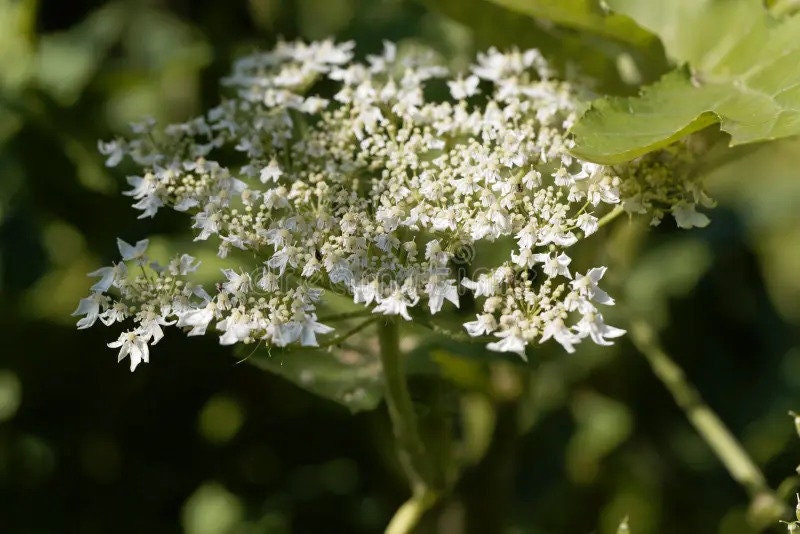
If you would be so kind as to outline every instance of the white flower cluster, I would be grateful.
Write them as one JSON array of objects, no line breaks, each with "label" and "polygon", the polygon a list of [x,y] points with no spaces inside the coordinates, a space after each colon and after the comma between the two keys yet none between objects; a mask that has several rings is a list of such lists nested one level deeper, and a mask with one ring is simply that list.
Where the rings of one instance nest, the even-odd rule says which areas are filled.
[{"label": "white flower cluster", "polygon": [[[316,336],[334,330],[318,322],[316,312],[322,289],[341,292],[376,313],[412,320],[415,315],[439,313],[448,302],[457,308],[468,290],[481,299],[475,320],[463,324],[468,335],[486,340],[490,350],[515,352],[524,357],[527,344],[554,339],[570,352],[585,338],[605,346],[625,331],[606,325],[597,306],[615,303],[598,285],[606,269],[594,266],[583,274],[571,271],[568,249],[597,230],[600,217],[624,201],[635,211],[647,210],[650,197],[633,204],[649,165],[645,159],[635,164],[636,174],[572,158],[567,130],[576,119],[580,106],[570,85],[558,80],[538,50],[481,53],[469,71],[453,78],[426,53],[401,54],[387,42],[382,55],[353,61],[352,43],[281,43],[273,50],[239,59],[226,82],[233,96],[201,117],[157,131],[150,122],[133,127],[136,138],[99,144],[111,167],[130,157],[143,173],[128,178],[134,207],[150,218],[164,207],[188,214],[198,240],[216,239],[222,259],[235,247],[261,259],[256,267],[226,269],[213,297],[186,279],[196,265],[188,255],[177,258],[165,268],[144,260],[145,240],[133,246],[119,242],[122,259],[139,263],[142,272],[132,279],[123,262],[91,274],[103,277],[77,309],[82,329],[100,319],[106,324],[132,317],[137,326],[109,345],[131,357],[131,368],[148,357],[148,345],[161,339],[161,326],[173,324],[196,336],[214,322],[222,344],[263,341],[273,346],[318,345]],[[480,262],[468,257],[479,242],[496,243]],[[460,275],[453,266],[469,261],[491,266]],[[622,190],[631,190],[631,199],[621,199]]]}]

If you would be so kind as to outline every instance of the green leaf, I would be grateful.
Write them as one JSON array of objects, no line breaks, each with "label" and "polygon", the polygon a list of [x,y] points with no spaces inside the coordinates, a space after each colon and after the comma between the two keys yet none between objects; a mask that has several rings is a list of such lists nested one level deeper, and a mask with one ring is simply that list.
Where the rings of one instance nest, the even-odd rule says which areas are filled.
[{"label": "green leaf", "polygon": [[36,0],[0,0],[0,90],[7,90],[13,92],[20,90],[28,81],[32,74],[31,61],[34,52],[37,5]]},{"label": "green leaf", "polygon": [[698,239],[682,237],[649,249],[638,261],[626,277],[625,282],[626,301],[637,316],[645,318],[657,326],[667,325],[669,319],[669,299],[683,297],[690,293],[712,265],[712,254],[707,243]]},{"label": "green leaf", "polygon": [[512,10],[533,17],[547,20],[562,26],[596,34],[638,46],[647,46],[653,39],[652,34],[640,28],[629,18],[622,15],[610,13],[601,7],[600,1],[594,0],[490,0],[495,3]]},{"label": "green leaf", "polygon": [[38,52],[36,58],[36,76],[40,86],[47,91],[61,104],[66,106],[74,104],[86,86],[99,68],[101,62],[113,44],[117,42],[130,15],[126,5],[121,3],[109,3],[88,15],[84,20],[65,31],[43,35],[40,39]]},{"label": "green leaf", "polygon": [[[588,27],[596,22],[597,14],[582,17],[573,13],[569,16],[554,2],[531,2],[537,6],[535,14],[531,9],[523,9],[523,1],[516,0],[419,0],[427,7],[471,28],[477,48],[492,46],[503,48],[518,47],[524,48],[536,47],[560,70],[565,71],[577,67],[577,71],[597,81],[597,89],[612,94],[631,94],[633,88],[643,81],[648,82],[657,78],[668,68],[657,40],[650,35],[649,45],[633,46],[630,42],[610,37],[603,31],[604,25]],[[629,27],[639,34],[645,33],[630,22]],[[589,6],[588,0],[577,4]],[[579,27],[585,27],[585,31],[577,31]],[[546,12],[550,17],[542,16]],[[546,4],[547,10],[541,7]]]},{"label": "green leaf", "polygon": [[689,69],[681,68],[670,73],[635,97],[600,99],[572,129],[576,143],[573,153],[583,158],[603,163],[615,163],[628,160],[661,147],[716,122],[731,136],[731,146],[800,134],[800,14],[779,22],[772,17],[757,0],[677,0],[666,3],[639,2],[632,0],[608,0],[611,7],[630,16],[640,24],[660,37],[668,55],[675,62],[688,63]]},{"label": "green leaf", "polygon": [[348,408],[352,413],[374,409],[382,399],[383,391],[382,375],[380,363],[377,359],[349,350],[340,349],[332,352],[316,349],[274,350],[269,353],[265,350],[260,350],[246,360],[264,370],[278,374],[301,388],[322,397],[336,402]]}]

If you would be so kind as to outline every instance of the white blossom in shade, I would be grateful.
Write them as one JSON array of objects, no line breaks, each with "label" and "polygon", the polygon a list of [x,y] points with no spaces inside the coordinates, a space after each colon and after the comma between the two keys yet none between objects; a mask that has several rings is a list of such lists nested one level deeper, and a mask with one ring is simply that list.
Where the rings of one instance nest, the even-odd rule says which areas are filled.
[{"label": "white blossom in shade", "polygon": [[163,200],[156,195],[144,197],[140,200],[131,206],[143,212],[137,217],[141,219],[149,217],[151,218],[155,216],[160,208],[164,206]]},{"label": "white blossom in shade", "polygon": [[262,291],[268,292],[273,292],[279,290],[279,280],[278,276],[271,271],[266,268],[262,269],[262,274],[256,284]]},{"label": "white blossom in shade", "polygon": [[493,315],[489,314],[478,314],[475,321],[466,322],[463,325],[468,334],[473,337],[477,337],[483,335],[487,335],[494,331],[497,327],[496,321]]},{"label": "white blossom in shade", "polygon": [[216,328],[224,333],[220,337],[220,345],[232,345],[236,343],[244,341],[249,338],[254,328],[253,322],[249,316],[234,310],[233,313],[217,323]]},{"label": "white blossom in shade", "polygon": [[526,360],[525,349],[527,343],[525,339],[521,337],[519,329],[515,327],[508,330],[497,332],[494,335],[502,339],[496,342],[491,342],[487,344],[487,349],[498,352],[512,352],[518,354],[522,359]]},{"label": "white blossom in shade", "polygon": [[107,306],[108,298],[100,293],[95,292],[88,297],[81,299],[77,308],[72,314],[72,316],[85,315],[77,323],[77,329],[85,329],[94,325],[100,314],[101,307]]},{"label": "white blossom in shade", "polygon": [[296,338],[293,337],[292,341],[299,340],[302,346],[319,346],[316,337],[317,334],[327,334],[335,331],[332,327],[322,324],[317,321],[316,315],[312,314],[304,317],[295,323],[297,326],[297,334]]},{"label": "white blossom in shade", "polygon": [[458,309],[459,305],[459,299],[458,290],[453,279],[436,281],[432,280],[425,285],[425,290],[428,295],[429,307],[431,314],[435,314],[440,311],[445,300],[447,300],[454,304]]},{"label": "white blossom in shade", "polygon": [[518,254],[511,253],[511,259],[513,263],[521,267],[528,268],[532,267],[537,261],[536,257],[537,255],[533,253],[531,249],[527,248],[522,248]]},{"label": "white blossom in shade", "polygon": [[[577,250],[615,207],[659,221],[670,213],[681,227],[705,226],[707,218],[696,210],[713,206],[690,168],[698,148],[688,141],[612,167],[588,162],[570,154],[574,144],[567,131],[586,107],[579,97],[586,89],[560,79],[538,50],[483,51],[463,74],[451,75],[431,51],[385,43],[383,53],[356,60],[352,44],[328,40],[312,43],[279,41],[273,49],[237,59],[223,83],[226,98],[206,114],[160,128],[150,120],[136,127],[131,138],[98,145],[110,166],[128,158],[136,168],[125,193],[143,218],[173,210],[185,218],[198,247],[216,247],[221,269],[205,290],[197,281],[197,259],[178,253],[163,265],[147,257],[147,239],[132,245],[118,240],[122,261],[93,271],[91,294],[77,305],[78,328],[125,323],[128,331],[118,347],[136,361],[172,326],[194,337],[215,324],[222,344],[321,345],[334,329],[317,321],[317,306],[336,307],[341,296],[377,314],[441,321],[439,316],[469,302],[476,319],[462,324],[469,336],[497,335],[488,348],[523,355],[528,344],[553,340],[569,352],[589,339],[604,345],[621,331],[604,324],[596,307],[615,303],[598,285],[606,268],[575,263],[588,256]],[[431,89],[447,85],[450,95]]]},{"label": "white blossom in shade", "polygon": [[88,276],[95,277],[101,277],[101,279],[91,287],[91,291],[103,293],[108,291],[115,281],[126,278],[127,272],[127,268],[125,263],[118,263],[108,267],[103,267],[87,274]]},{"label": "white blossom in shade", "polygon": [[583,213],[576,218],[576,225],[584,232],[584,237],[588,237],[597,231],[599,227],[599,223],[598,219],[594,216],[588,213]]},{"label": "white blossom in shade", "polygon": [[571,282],[571,286],[578,292],[578,294],[594,301],[600,304],[613,305],[614,301],[605,291],[599,288],[597,284],[604,275],[606,271],[606,267],[598,267],[590,269],[585,275],[576,275],[575,279]]},{"label": "white blossom in shade", "polygon": [[126,319],[127,315],[126,311],[126,306],[120,302],[115,302],[115,303],[98,316],[100,320],[105,326],[109,326],[117,322],[121,322]]},{"label": "white blossom in shade", "polygon": [[106,142],[98,141],[98,151],[103,155],[108,157],[105,162],[105,166],[110,167],[115,167],[120,163],[126,152],[124,145],[118,141],[114,141]]},{"label": "white blossom in shade", "polygon": [[148,239],[137,241],[135,245],[132,245],[117,237],[117,245],[120,253],[123,260],[139,260],[143,258],[149,243]]},{"label": "white blossom in shade", "polygon": [[176,275],[187,275],[196,272],[200,264],[199,260],[188,254],[183,254],[178,258],[170,262],[168,268],[171,274]]},{"label": "white blossom in shade", "polygon": [[622,329],[607,325],[604,322],[601,313],[590,313],[583,316],[580,321],[576,324],[575,328],[579,335],[585,336],[587,335],[591,338],[593,342],[599,345],[612,345],[612,343],[605,338],[615,338],[623,335],[627,332]]},{"label": "white blossom in shade", "polygon": [[204,335],[209,324],[214,318],[214,312],[215,306],[211,302],[207,306],[197,309],[189,309],[178,313],[177,327],[191,327],[187,335],[191,336],[200,335]]},{"label": "white blossom in shade", "polygon": [[452,97],[457,100],[462,100],[477,94],[479,92],[478,87],[480,81],[478,77],[474,75],[470,75],[465,78],[460,77],[452,81],[447,82]]},{"label": "white blossom in shade", "polygon": [[710,223],[710,219],[704,214],[696,211],[696,204],[682,201],[671,207],[671,212],[678,226],[678,227],[686,229],[697,227],[705,227]]},{"label": "white blossom in shade", "polygon": [[283,172],[279,165],[277,161],[273,158],[268,165],[263,168],[260,172],[260,181],[263,183],[272,182],[276,182],[283,174]]},{"label": "white blossom in shade", "polygon": [[118,359],[120,363],[127,355],[130,361],[130,370],[134,371],[141,362],[149,363],[149,349],[146,339],[140,335],[139,330],[132,330],[121,333],[118,340],[107,344],[111,348],[119,348]]},{"label": "white blossom in shade", "polygon": [[297,267],[298,261],[295,248],[291,246],[286,246],[276,252],[267,262],[267,266],[273,269],[277,269],[279,271],[279,275],[282,275],[288,266]]},{"label": "white blossom in shade", "polygon": [[570,273],[568,267],[572,260],[563,252],[557,256],[549,254],[539,254],[535,255],[535,261],[543,263],[542,270],[548,277],[553,278],[557,276],[562,276],[568,278],[572,278]]},{"label": "white blossom in shade", "polygon": [[558,317],[548,322],[542,330],[542,334],[540,340],[540,344],[552,338],[561,345],[569,353],[575,353],[574,346],[581,342],[581,337],[567,327],[562,318]]},{"label": "white blossom in shade", "polygon": [[376,281],[364,282],[363,281],[359,283],[353,282],[351,284],[351,288],[353,295],[353,299],[355,303],[361,303],[368,305],[377,300],[378,296],[378,286]]},{"label": "white blossom in shade", "polygon": [[238,293],[244,293],[248,292],[251,286],[252,282],[250,275],[247,273],[238,273],[231,269],[222,269],[222,273],[227,277],[227,282],[223,283],[222,286],[226,291],[233,294]]},{"label": "white blossom in shade", "polygon": [[195,239],[196,240],[207,240],[211,235],[218,234],[220,227],[220,218],[218,213],[214,211],[206,211],[204,210],[195,214],[193,228],[199,228],[201,231]]},{"label": "white blossom in shade", "polygon": [[200,205],[200,202],[196,199],[187,197],[179,201],[173,208],[175,211],[182,212],[186,212],[193,208],[194,208]]},{"label": "white blossom in shade", "polygon": [[163,325],[170,325],[175,323],[173,322],[167,322],[160,318],[156,317],[140,323],[139,334],[146,342],[149,342],[154,345],[164,337],[163,329],[160,327]]},{"label": "white blossom in shade", "polygon": [[525,174],[522,179],[521,182],[526,189],[533,190],[542,185],[542,175],[538,170],[532,169]]},{"label": "white blossom in shade", "polygon": [[128,191],[124,191],[123,194],[137,200],[155,195],[158,191],[158,181],[156,176],[152,173],[145,173],[145,176],[130,176],[125,180],[134,188]]},{"label": "white blossom in shade", "polygon": [[373,313],[381,313],[385,315],[399,315],[407,321],[411,321],[411,317],[408,312],[408,306],[414,307],[420,298],[416,297],[411,300],[402,290],[395,290],[387,297],[377,297],[378,305],[373,309]]},{"label": "white blossom in shade", "polygon": [[493,276],[482,273],[478,277],[477,281],[473,281],[468,278],[462,278],[461,283],[464,287],[473,291],[476,297],[484,296],[489,297],[495,295],[497,288],[497,283]]}]

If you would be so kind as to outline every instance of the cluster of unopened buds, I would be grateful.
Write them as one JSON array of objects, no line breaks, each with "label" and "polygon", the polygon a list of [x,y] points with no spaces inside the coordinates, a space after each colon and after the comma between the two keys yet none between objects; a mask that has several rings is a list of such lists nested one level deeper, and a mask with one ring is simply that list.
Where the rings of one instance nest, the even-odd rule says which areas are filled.
[{"label": "cluster of unopened buds", "polygon": [[[192,282],[197,260],[185,254],[162,266],[147,257],[147,239],[133,245],[118,240],[122,261],[89,274],[100,278],[77,309],[79,328],[125,322],[134,325],[109,345],[130,358],[131,368],[148,359],[148,347],[162,339],[164,326],[176,326],[195,336],[216,329],[223,344],[264,342],[268,346],[318,346],[318,338],[335,330],[317,320],[324,291],[344,294],[368,311],[412,321],[461,304],[468,290],[479,313],[462,325],[468,335],[486,341],[488,349],[525,355],[526,346],[553,339],[569,352],[586,338],[605,346],[625,331],[606,324],[599,308],[615,302],[600,286],[606,267],[597,266],[575,271],[569,250],[598,230],[611,210],[650,214],[655,222],[670,212],[681,227],[702,226],[709,220],[694,207],[711,204],[695,182],[673,169],[692,155],[685,145],[614,168],[571,157],[568,131],[583,107],[572,84],[559,80],[538,50],[482,53],[467,71],[453,76],[426,52],[401,53],[389,42],[381,55],[354,61],[353,44],[325,41],[311,44],[280,42],[274,50],[241,58],[225,81],[230,97],[201,117],[157,130],[152,122],[134,125],[134,138],[99,144],[111,167],[129,158],[140,171],[129,179],[131,196],[142,217],[152,217],[163,208],[185,213],[198,240],[217,240],[219,257],[231,260],[212,292]],[[255,266],[233,258],[232,249],[247,251]]]}]

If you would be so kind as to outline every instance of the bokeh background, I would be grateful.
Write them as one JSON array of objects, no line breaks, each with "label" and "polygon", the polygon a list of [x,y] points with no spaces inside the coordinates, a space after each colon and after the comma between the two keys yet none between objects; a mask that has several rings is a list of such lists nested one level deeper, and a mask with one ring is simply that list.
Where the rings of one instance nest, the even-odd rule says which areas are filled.
[{"label": "bokeh background", "polygon": [[[657,45],[646,56],[506,11],[484,1],[338,0],[124,0],[110,1],[0,0],[0,334],[0,533],[172,533],[379,532],[407,494],[393,455],[384,407],[352,414],[346,407],[311,394],[282,377],[246,363],[211,339],[165,338],[150,363],[131,373],[104,344],[116,336],[100,328],[77,332],[70,314],[91,283],[84,274],[115,257],[115,237],[133,240],[151,234],[157,251],[186,238],[183,221],[166,217],[140,222],[124,196],[124,173],[105,170],[95,142],[128,132],[128,123],[148,114],[161,122],[184,119],[219,101],[219,79],[235,56],[272,45],[278,37],[355,39],[361,54],[377,52],[383,39],[427,43],[457,66],[486,46],[540,46],[562,64],[595,77],[600,91],[627,94],[668,67]],[[497,424],[483,462],[468,470],[455,496],[425,528],[450,533],[461,522],[469,532],[496,532],[499,524],[514,533],[613,532],[627,514],[634,533],[755,533],[745,518],[749,499],[691,427],[642,357],[623,339],[611,350],[584,350],[570,357],[544,351],[525,368],[517,405],[493,399],[486,415]],[[800,443],[786,411],[800,406],[800,140],[790,140],[728,152],[709,176],[709,187],[719,202],[708,228],[684,233],[669,222],[645,234],[641,224],[622,221],[598,246],[596,254],[617,266],[608,289],[661,328],[667,348],[765,473],[771,485],[792,493]],[[458,391],[470,391],[487,368],[473,350],[441,345],[424,345],[438,373],[449,374]],[[487,397],[464,394],[458,401],[481,414]],[[503,381],[507,362],[489,365],[491,380]],[[417,386],[431,390],[422,368]]]}]

